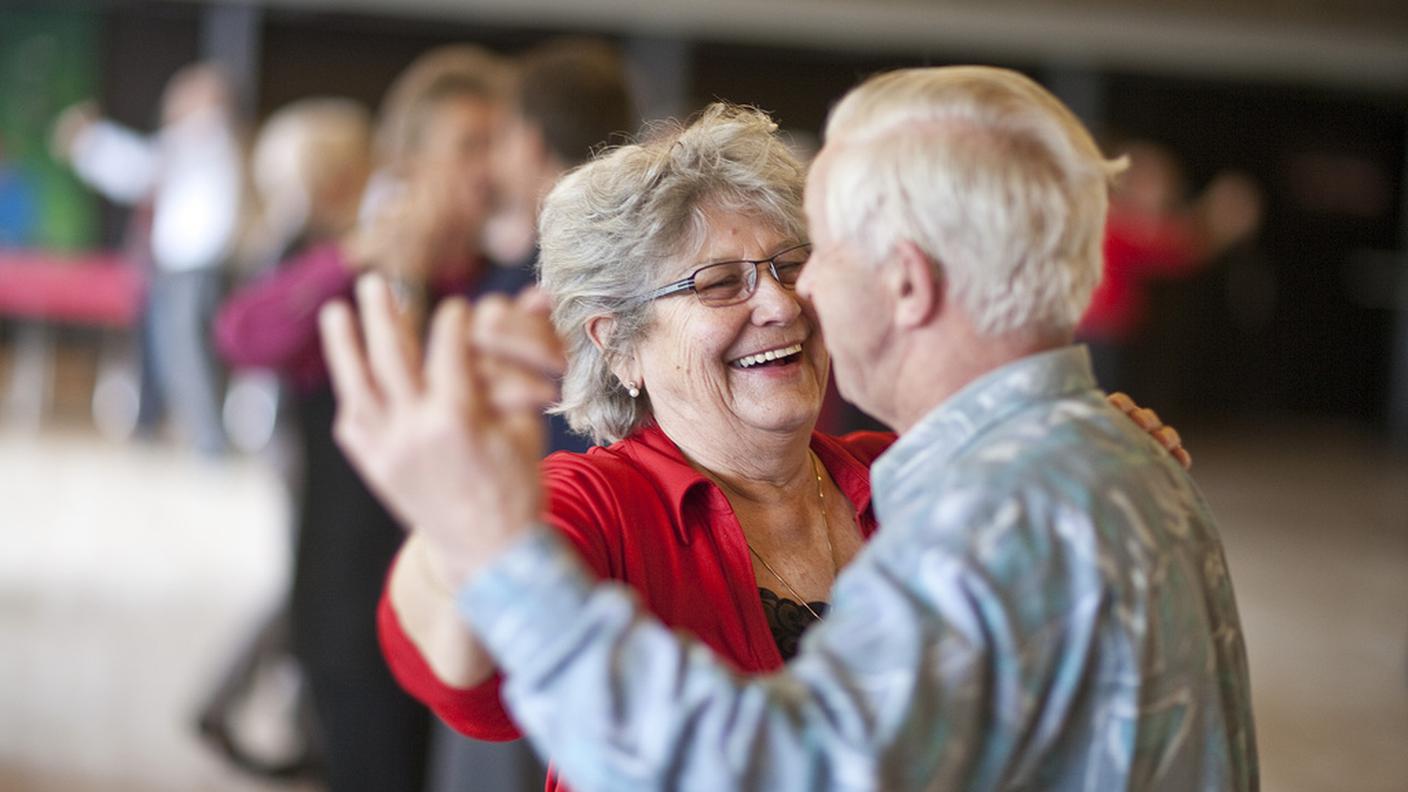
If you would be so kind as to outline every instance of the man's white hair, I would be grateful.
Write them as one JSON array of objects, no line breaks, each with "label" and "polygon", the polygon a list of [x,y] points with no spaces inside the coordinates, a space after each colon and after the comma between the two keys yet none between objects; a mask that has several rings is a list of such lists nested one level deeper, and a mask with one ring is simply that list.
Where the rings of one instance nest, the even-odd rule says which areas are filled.
[{"label": "man's white hair", "polygon": [[895,71],[874,77],[847,95],[831,113],[826,130],[828,155],[822,209],[829,232],[860,247],[874,262],[885,261],[899,241],[910,240],[937,263],[938,272],[984,335],[1069,332],[1081,318],[1102,270],[1102,242],[1110,178],[1122,170],[1125,162],[1106,160],[1080,121],[1050,93],[1028,78],[1013,71],[987,67],[943,67]]}]

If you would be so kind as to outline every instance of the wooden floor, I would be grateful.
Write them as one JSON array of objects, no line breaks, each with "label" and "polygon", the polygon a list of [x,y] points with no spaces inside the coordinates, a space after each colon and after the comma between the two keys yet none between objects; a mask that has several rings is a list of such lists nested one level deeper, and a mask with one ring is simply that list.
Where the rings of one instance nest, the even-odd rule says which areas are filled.
[{"label": "wooden floor", "polygon": [[[230,652],[284,585],[288,551],[283,503],[275,474],[256,460],[205,461],[165,446],[109,444],[85,430],[47,429],[35,436],[0,427],[0,789],[41,792],[245,792],[292,787],[259,785],[228,770],[201,745],[191,728],[195,709]],[[1198,462],[1195,472],[1220,518],[1248,636],[1265,787],[1273,792],[1340,790],[1403,792],[1408,770],[1408,465],[1379,451],[1373,440],[1342,427],[1286,422],[1253,427],[1184,429]]]}]

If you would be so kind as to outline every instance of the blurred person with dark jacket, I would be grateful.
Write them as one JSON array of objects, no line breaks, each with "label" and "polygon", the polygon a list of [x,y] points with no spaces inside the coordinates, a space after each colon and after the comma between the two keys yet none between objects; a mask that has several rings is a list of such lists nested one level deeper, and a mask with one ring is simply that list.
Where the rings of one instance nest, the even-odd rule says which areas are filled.
[{"label": "blurred person with dark jacket", "polygon": [[221,72],[210,64],[198,63],[176,72],[163,92],[160,130],[149,138],[99,116],[91,101],[65,109],[56,123],[53,145],[57,157],[70,161],[78,177],[112,200],[126,204],[150,203],[150,232],[147,244],[152,266],[143,323],[143,366],[159,389],[159,399],[172,410],[187,439],[205,454],[222,454],[227,447],[221,420],[222,377],[210,343],[210,322],[221,295],[226,266],[234,252],[242,225],[244,170],[231,87]]},{"label": "blurred person with dark jacket", "polygon": [[587,161],[593,153],[617,138],[623,142],[636,125],[625,66],[615,48],[602,41],[585,38],[562,38],[548,41],[520,54],[512,86],[510,109],[501,128],[494,162],[499,201],[486,230],[486,250],[499,261],[536,261],[538,212],[545,196],[567,170]]},{"label": "blurred person with dark jacket", "polygon": [[[257,212],[245,245],[250,271],[261,275],[311,248],[336,242],[355,227],[362,194],[372,166],[372,121],[366,109],[355,101],[332,97],[310,97],[280,107],[260,127],[249,158]],[[322,765],[307,678],[292,655],[289,600],[283,597],[231,659],[198,714],[198,730],[226,759],[247,772],[270,778],[288,778],[315,772]],[[304,514],[304,455],[311,439],[290,413],[292,403],[277,370],[258,368],[233,372],[227,412],[246,413],[231,418],[231,438],[237,445],[264,448],[285,482],[294,515]],[[280,730],[256,740],[243,715],[264,700],[260,694],[277,685],[281,709],[271,715]],[[258,423],[263,445],[242,443],[237,427],[249,432],[250,423]],[[296,523],[289,536],[298,537]]]},{"label": "blurred person with dark jacket", "polygon": [[473,47],[455,46],[429,52],[410,66],[389,89],[377,130],[378,170],[361,201],[360,217],[348,234],[307,247],[268,276],[244,288],[226,303],[216,325],[221,352],[234,365],[277,368],[292,388],[304,459],[292,591],[292,634],[295,653],[310,683],[331,790],[421,790],[425,783],[431,719],[426,709],[399,689],[381,658],[374,627],[381,581],[402,538],[401,528],[362,484],[332,440],[334,403],[320,351],[316,315],[321,304],[350,295],[359,274],[375,270],[396,284],[408,322],[441,297],[517,290],[528,278],[517,272],[488,266],[478,247],[491,199],[490,156],[502,106],[503,65],[493,55]]},{"label": "blurred person with dark jacket", "polygon": [[[618,52],[606,42],[587,38],[553,38],[519,55],[510,84],[508,108],[496,139],[494,162],[496,208],[485,229],[485,252],[503,265],[536,273],[539,254],[537,228],[542,201],[563,174],[588,160],[614,139],[623,142],[635,127],[634,105],[630,93],[627,72]],[[584,451],[588,445],[585,439],[568,431],[565,421],[554,420],[551,425],[550,450]]]}]

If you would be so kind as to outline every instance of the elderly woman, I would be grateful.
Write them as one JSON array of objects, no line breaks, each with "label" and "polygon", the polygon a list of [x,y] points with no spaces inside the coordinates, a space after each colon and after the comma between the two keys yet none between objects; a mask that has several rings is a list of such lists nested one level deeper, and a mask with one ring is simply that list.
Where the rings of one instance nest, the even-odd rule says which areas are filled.
[{"label": "elderly woman", "polygon": [[[748,672],[775,670],[794,652],[800,632],[824,615],[834,577],[875,529],[867,466],[894,438],[869,432],[834,438],[814,431],[828,374],[828,359],[812,309],[792,291],[809,251],[802,219],[803,167],[789,152],[765,114],[716,104],[689,126],[645,143],[617,149],[566,176],[548,197],[542,217],[541,284],[554,302],[553,321],[566,346],[567,367],[558,411],[602,445],[584,454],[554,454],[541,465],[543,519],[569,538],[599,575],[628,583],[665,623],[688,631]],[[432,346],[459,331],[433,332],[424,377],[414,368],[406,334],[397,332],[385,286],[364,281],[361,294],[370,363],[359,355],[349,313],[325,313],[324,333],[342,399],[341,437],[368,477],[411,526],[433,511],[454,510],[457,488],[493,486],[490,482],[457,480],[456,440],[440,421],[400,423],[390,415],[436,389],[455,389],[442,375],[456,366],[455,354]],[[452,590],[462,571],[444,566],[443,547],[413,532],[393,568],[379,615],[383,646],[396,677],[456,729],[484,739],[508,739],[518,733],[500,705],[493,666],[456,611]],[[372,435],[394,440],[405,453],[370,453]],[[514,493],[504,493],[507,508],[534,508]],[[441,330],[460,320],[443,313],[436,320]],[[501,516],[477,514],[479,531]]]}]

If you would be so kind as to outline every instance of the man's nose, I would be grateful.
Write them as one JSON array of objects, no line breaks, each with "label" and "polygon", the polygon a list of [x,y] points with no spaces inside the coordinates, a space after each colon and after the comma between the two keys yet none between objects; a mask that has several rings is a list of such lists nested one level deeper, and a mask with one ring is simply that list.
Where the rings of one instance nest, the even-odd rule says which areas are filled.
[{"label": "man's nose", "polygon": [[804,266],[794,287],[796,294],[803,299],[811,300],[811,268]]}]

